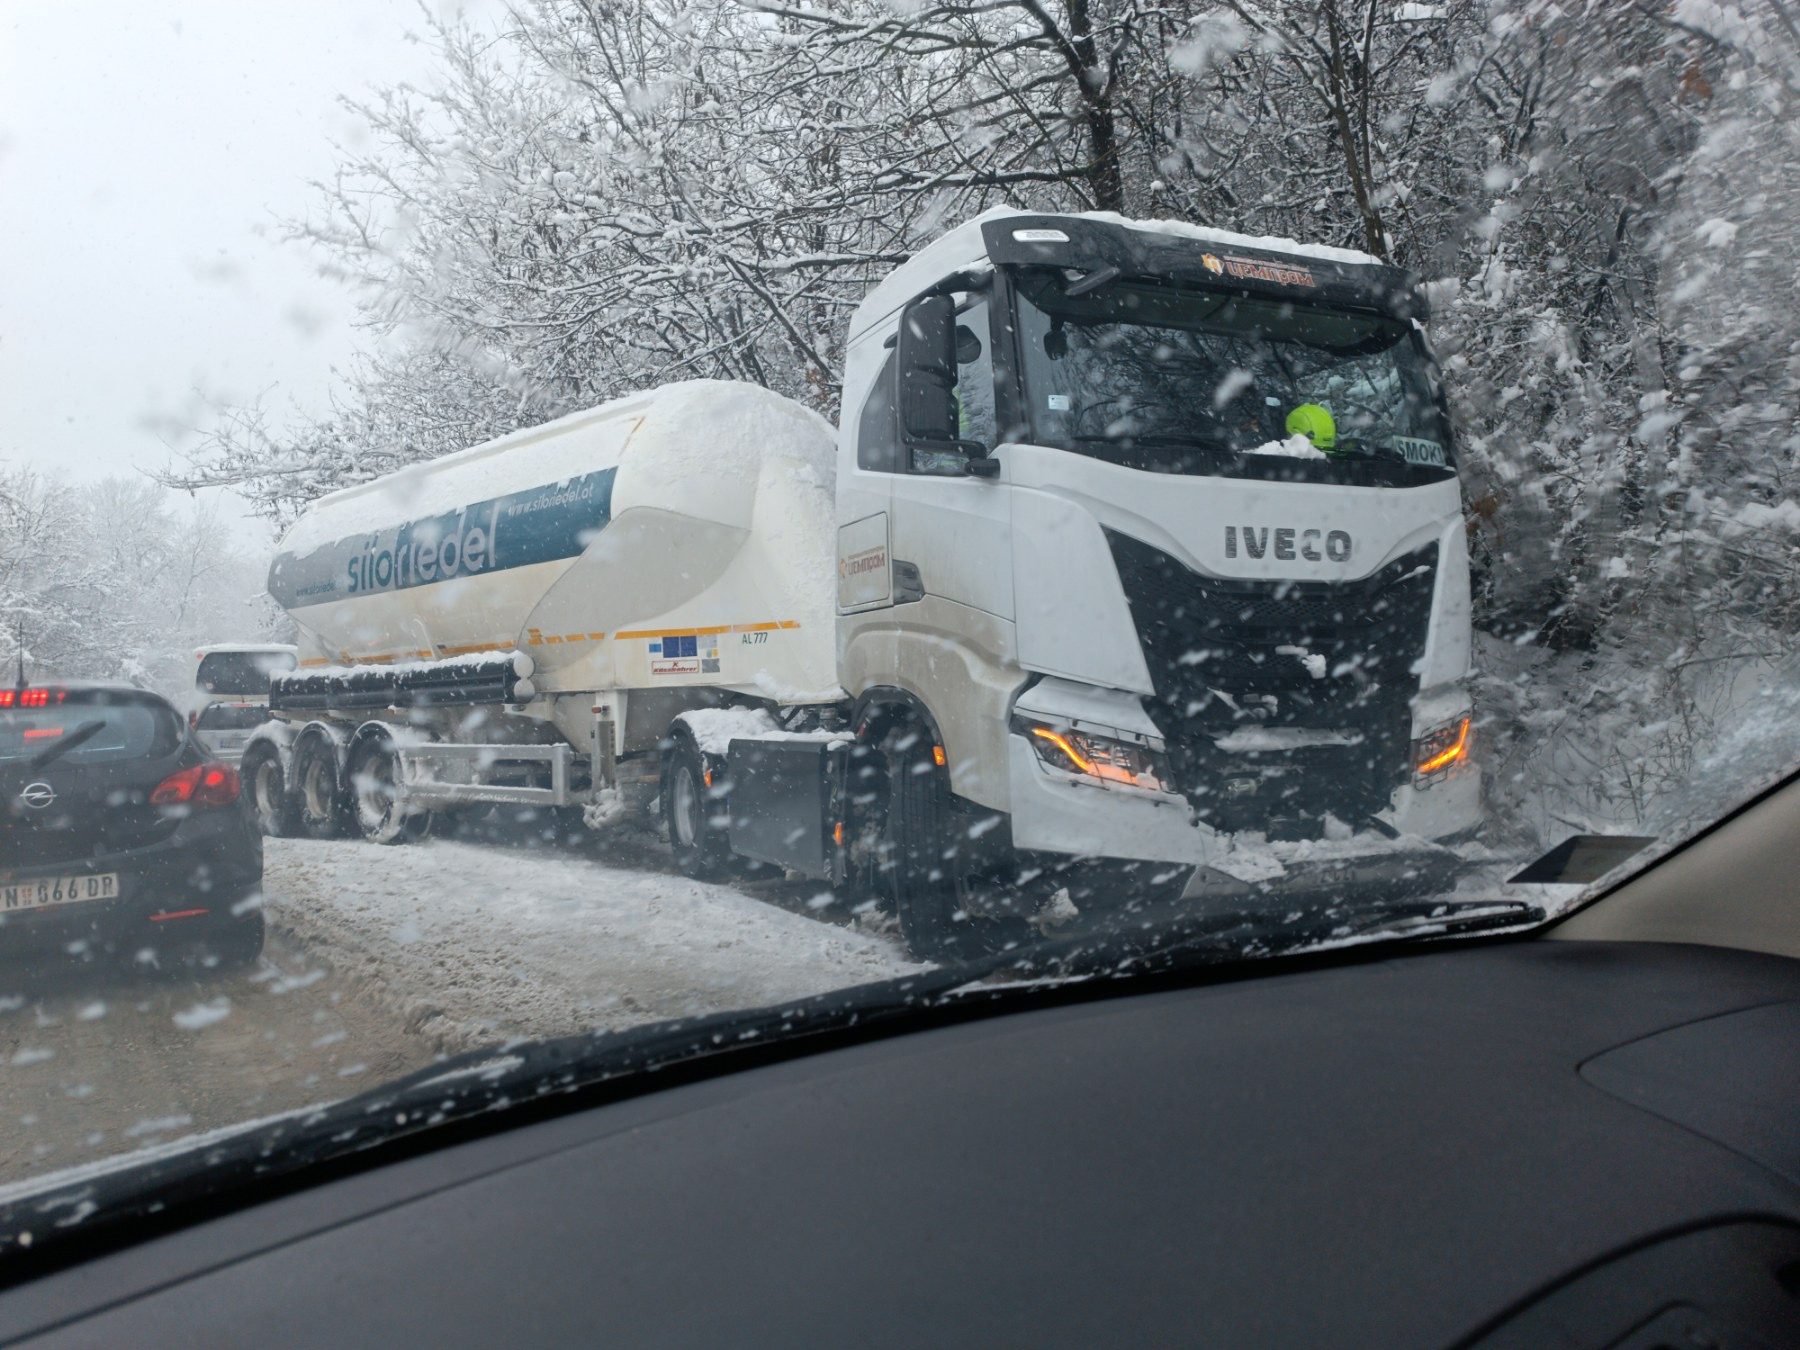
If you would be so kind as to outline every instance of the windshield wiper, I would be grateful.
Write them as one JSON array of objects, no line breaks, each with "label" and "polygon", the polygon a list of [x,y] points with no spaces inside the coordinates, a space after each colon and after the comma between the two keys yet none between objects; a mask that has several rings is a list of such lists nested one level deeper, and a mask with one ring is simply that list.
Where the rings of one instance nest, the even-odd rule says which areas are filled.
[{"label": "windshield wiper", "polygon": [[81,1260],[108,1243],[140,1240],[144,1222],[180,1222],[182,1213],[258,1201],[309,1168],[421,1136],[480,1116],[718,1056],[913,1015],[1013,960],[1007,956],[865,984],[776,1006],[490,1047],[456,1055],[348,1099],[200,1143],[193,1148],[90,1175],[66,1186],[42,1189],[0,1206],[0,1288],[28,1277],[59,1261],[56,1251],[79,1247]]},{"label": "windshield wiper", "polygon": [[1371,905],[1338,901],[1301,909],[1216,911],[1128,930],[1041,940],[1001,954],[758,1009],[482,1048],[445,1059],[344,1101],[252,1127],[180,1152],[86,1177],[65,1187],[39,1190],[0,1208],[0,1287],[34,1275],[60,1259],[55,1250],[79,1247],[82,1259],[110,1241],[137,1241],[144,1222],[180,1223],[184,1213],[261,1200],[311,1167],[406,1142],[494,1112],[508,1112],[582,1091],[585,1105],[600,1105],[593,1092],[613,1082],[626,1097],[650,1074],[803,1039],[914,1019],[930,1010],[977,999],[1014,1000],[1096,977],[1130,978],[1158,971],[1223,965],[1382,938],[1402,939],[1514,928],[1542,921],[1543,910],[1517,902],[1399,902]]},{"label": "windshield wiper", "polygon": [[69,734],[53,743],[29,761],[32,767],[41,768],[62,755],[78,747],[94,737],[108,725],[104,719],[97,719],[82,724]]},{"label": "windshield wiper", "polygon": [[1188,435],[1134,432],[1115,436],[1093,435],[1070,435],[1062,439],[1078,446],[1103,446],[1117,452],[1128,454],[1142,450],[1178,450],[1202,453],[1210,456],[1233,457],[1241,455],[1242,451],[1225,442]]},{"label": "windshield wiper", "polygon": [[1018,973],[1048,980],[1101,976],[1126,977],[1158,971],[1270,958],[1367,942],[1453,936],[1526,927],[1542,922],[1547,914],[1538,906],[1516,901],[1457,901],[1429,900],[1380,902],[1329,900],[1291,903],[1275,897],[1262,906],[1215,910],[1191,918],[1177,917],[1138,929],[1116,926],[1092,932],[1044,940],[1022,949],[1011,964]]}]

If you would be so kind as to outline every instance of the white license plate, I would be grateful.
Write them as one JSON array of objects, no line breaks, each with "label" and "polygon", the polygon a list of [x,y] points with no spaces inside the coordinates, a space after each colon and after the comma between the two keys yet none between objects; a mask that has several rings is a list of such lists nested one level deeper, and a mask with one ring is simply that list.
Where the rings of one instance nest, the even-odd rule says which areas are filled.
[{"label": "white license plate", "polygon": [[45,877],[26,881],[0,882],[0,912],[6,912],[49,907],[65,904],[114,899],[119,895],[118,873]]}]

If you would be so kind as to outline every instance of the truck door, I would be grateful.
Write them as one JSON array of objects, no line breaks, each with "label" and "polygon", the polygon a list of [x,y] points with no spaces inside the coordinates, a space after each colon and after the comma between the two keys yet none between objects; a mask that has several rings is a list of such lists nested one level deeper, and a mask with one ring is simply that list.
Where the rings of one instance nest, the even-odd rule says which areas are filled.
[{"label": "truck door", "polygon": [[[897,584],[914,571],[923,594],[1009,620],[1013,611],[1009,492],[1003,466],[998,478],[978,478],[967,472],[969,455],[952,447],[904,446],[897,420],[891,434],[902,448],[892,485],[891,534]],[[996,442],[992,340],[987,299],[976,297],[956,314],[956,383],[954,391],[959,438],[991,454]],[[949,614],[935,617],[935,622],[956,624]],[[974,627],[985,630],[991,626],[977,621]]]}]

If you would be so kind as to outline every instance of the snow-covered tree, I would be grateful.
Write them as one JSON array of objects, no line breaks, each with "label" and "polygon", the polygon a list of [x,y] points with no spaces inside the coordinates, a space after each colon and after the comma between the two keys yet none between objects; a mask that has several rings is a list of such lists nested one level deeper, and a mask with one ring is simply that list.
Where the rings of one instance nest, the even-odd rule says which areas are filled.
[{"label": "snow-covered tree", "polygon": [[0,470],[0,671],[11,681],[22,644],[29,676],[132,679],[178,699],[191,689],[193,647],[210,641],[265,640],[277,629],[278,616],[261,590],[261,560],[243,557],[209,506],[182,510],[160,488],[143,480],[111,479],[72,486],[56,485],[30,470]]}]

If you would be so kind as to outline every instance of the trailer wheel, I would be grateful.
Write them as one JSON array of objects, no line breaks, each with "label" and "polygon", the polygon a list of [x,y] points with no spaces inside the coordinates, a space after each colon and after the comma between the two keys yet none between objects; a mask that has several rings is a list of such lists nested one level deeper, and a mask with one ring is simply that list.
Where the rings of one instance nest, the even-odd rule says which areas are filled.
[{"label": "trailer wheel", "polygon": [[263,834],[272,837],[291,837],[299,833],[297,803],[288,791],[279,753],[265,744],[250,749],[241,768],[241,777],[247,788],[255,819]]},{"label": "trailer wheel", "polygon": [[431,813],[409,807],[402,796],[398,758],[391,742],[384,735],[365,737],[351,752],[348,773],[351,803],[357,827],[365,839],[378,844],[397,844],[417,841],[430,832]]},{"label": "trailer wheel", "polygon": [[300,829],[309,839],[326,840],[342,837],[348,832],[345,828],[349,805],[339,779],[335,749],[325,739],[316,736],[303,739],[297,748],[295,769],[297,808]]},{"label": "trailer wheel", "polygon": [[718,813],[716,803],[712,801],[701,754],[691,739],[679,735],[665,758],[661,792],[664,820],[676,864],[685,875],[701,880],[717,877],[731,860],[727,836],[712,821]]},{"label": "trailer wheel", "polygon": [[905,730],[888,740],[890,792],[888,815],[891,860],[889,870],[896,916],[910,953],[919,961],[956,962],[999,952],[1026,936],[1026,925],[1018,921],[979,916],[969,912],[980,889],[1001,884],[996,879],[958,872],[946,858],[951,849],[946,827],[952,816],[948,775],[934,763],[929,736]]}]

